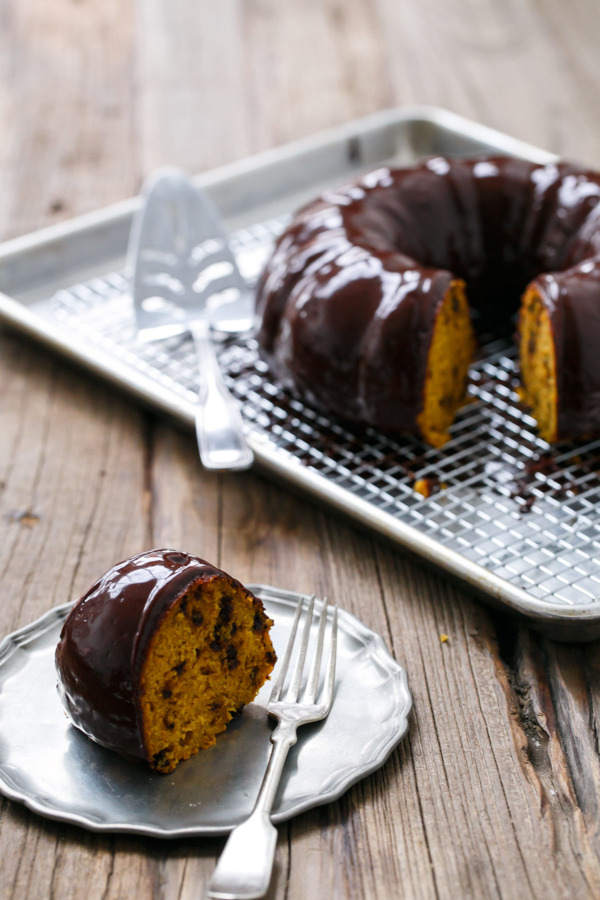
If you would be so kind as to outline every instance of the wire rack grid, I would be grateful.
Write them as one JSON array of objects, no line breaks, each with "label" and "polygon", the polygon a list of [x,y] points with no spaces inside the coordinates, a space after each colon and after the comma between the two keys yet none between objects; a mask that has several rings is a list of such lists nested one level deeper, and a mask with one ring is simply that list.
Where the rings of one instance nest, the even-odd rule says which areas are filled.
[{"label": "wire rack grid", "polygon": [[[219,355],[228,386],[240,401],[247,428],[261,442],[358,497],[527,592],[529,596],[562,607],[594,603],[600,595],[600,441],[551,448],[536,434],[535,423],[519,403],[514,347],[505,341],[486,344],[472,370],[469,400],[457,417],[450,442],[440,449],[428,448],[412,438],[391,438],[372,429],[352,428],[311,408],[273,384],[252,338],[222,344]],[[85,340],[99,344],[106,353],[155,380],[174,395],[194,403],[198,385],[196,356],[191,338],[183,336],[156,343],[145,343],[138,340],[126,273],[118,272],[58,291],[51,301],[52,316]],[[233,233],[232,246],[247,282],[254,283],[276,238],[289,219],[285,215]]]}]

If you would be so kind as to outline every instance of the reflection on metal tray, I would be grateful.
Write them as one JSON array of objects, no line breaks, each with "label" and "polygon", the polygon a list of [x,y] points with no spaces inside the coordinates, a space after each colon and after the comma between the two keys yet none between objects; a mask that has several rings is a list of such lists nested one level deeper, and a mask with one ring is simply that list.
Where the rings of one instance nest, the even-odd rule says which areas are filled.
[{"label": "reflection on metal tray", "polygon": [[[392,439],[370,429],[356,430],[316,412],[273,386],[251,339],[223,346],[220,357],[230,388],[240,399],[257,463],[462,579],[491,601],[523,614],[554,637],[589,641],[600,635],[600,442],[552,449],[536,435],[534,422],[520,407],[515,387],[515,363],[513,346],[497,342],[484,347],[471,384],[472,401],[459,413],[449,444],[437,451],[410,439]],[[0,247],[0,313],[14,323],[126,387],[154,405],[192,424],[197,374],[192,342],[182,337],[157,345],[143,345],[137,340],[123,263],[130,219],[137,200]],[[294,208],[324,186],[337,183],[360,170],[384,163],[409,164],[431,153],[470,154],[480,151],[509,153],[540,161],[553,159],[549,154],[439,110],[390,111],[199,178],[198,182],[212,194],[232,230],[234,250],[246,279],[253,281]],[[414,490],[417,481],[424,485],[428,498]]]}]

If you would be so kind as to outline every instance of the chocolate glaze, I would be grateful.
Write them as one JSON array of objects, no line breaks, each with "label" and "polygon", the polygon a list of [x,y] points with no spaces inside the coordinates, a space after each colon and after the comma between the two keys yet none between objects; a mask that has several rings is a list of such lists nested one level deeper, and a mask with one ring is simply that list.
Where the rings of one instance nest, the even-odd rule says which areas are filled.
[{"label": "chocolate glaze", "polygon": [[101,577],[77,603],[64,623],[56,653],[59,692],[72,723],[97,742],[128,757],[146,759],[142,735],[139,695],[139,679],[149,640],[163,616],[192,584],[224,577],[236,588],[248,593],[240,583],[202,559],[178,551],[162,549],[148,551],[118,564]]},{"label": "chocolate glaze", "polygon": [[378,169],[335,191],[329,191],[301,210],[279,240],[258,284],[257,311],[262,320],[258,335],[260,349],[278,381],[326,411],[389,431],[418,433],[417,417],[422,409],[427,358],[436,312],[453,279],[465,280],[478,331],[508,333],[522,293],[532,280],[550,311],[558,359],[559,439],[573,439],[600,430],[600,355],[594,351],[600,337],[600,176],[565,163],[541,165],[499,156],[473,159],[434,158],[410,170]]}]

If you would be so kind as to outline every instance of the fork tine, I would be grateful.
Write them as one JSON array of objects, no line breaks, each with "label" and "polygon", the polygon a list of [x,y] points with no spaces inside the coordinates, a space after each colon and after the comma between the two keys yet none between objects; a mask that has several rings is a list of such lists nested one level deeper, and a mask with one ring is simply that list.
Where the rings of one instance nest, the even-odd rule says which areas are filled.
[{"label": "fork tine", "polygon": [[327,620],[327,615],[328,599],[325,597],[322,602],[322,606],[320,616],[320,621],[316,647],[311,670],[307,686],[303,698],[303,702],[308,702],[313,703],[316,701],[323,649],[324,637]]},{"label": "fork tine", "polygon": [[304,599],[303,597],[297,607],[283,659],[280,664],[278,675],[273,686],[269,702],[274,702],[279,700],[284,684],[292,654],[298,624],[304,605]]},{"label": "fork tine", "polygon": [[337,636],[338,606],[334,606],[331,632],[330,639],[330,648],[328,668],[323,694],[323,701],[327,715],[331,708],[333,700],[337,651]]},{"label": "fork tine", "polygon": [[298,699],[306,656],[310,635],[310,631],[314,607],[315,595],[313,594],[310,599],[305,619],[302,641],[290,685],[286,694],[286,701],[291,701],[296,702]]}]

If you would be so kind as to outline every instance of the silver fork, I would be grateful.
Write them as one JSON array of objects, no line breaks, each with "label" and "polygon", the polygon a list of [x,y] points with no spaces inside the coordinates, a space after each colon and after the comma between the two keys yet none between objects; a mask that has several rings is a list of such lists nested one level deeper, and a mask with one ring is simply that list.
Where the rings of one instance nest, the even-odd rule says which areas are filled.
[{"label": "silver fork", "polygon": [[296,731],[300,725],[324,719],[330,711],[333,699],[337,642],[337,605],[333,609],[332,623],[329,635],[329,656],[323,688],[319,699],[319,682],[327,619],[327,599],[323,599],[313,661],[304,692],[300,695],[313,615],[315,598],[313,594],[307,609],[301,641],[290,683],[283,698],[282,694],[293,653],[299,621],[304,607],[304,600],[298,605],[287,646],[267,707],[267,712],[280,722],[270,737],[274,745],[254,809],[249,818],[231,832],[208,887],[207,896],[213,900],[251,900],[265,896],[270,883],[278,832],[270,820],[270,815],[288,751],[297,739]]}]

